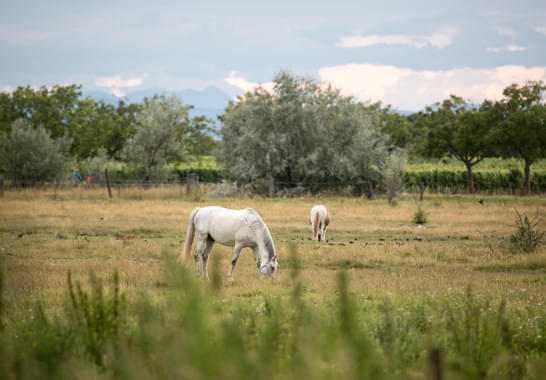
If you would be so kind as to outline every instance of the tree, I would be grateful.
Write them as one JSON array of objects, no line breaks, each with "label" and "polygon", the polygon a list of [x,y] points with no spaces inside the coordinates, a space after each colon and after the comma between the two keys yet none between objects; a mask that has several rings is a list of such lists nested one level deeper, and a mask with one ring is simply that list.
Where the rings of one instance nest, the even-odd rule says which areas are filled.
[{"label": "tree", "polygon": [[153,176],[157,176],[165,164],[184,160],[198,154],[201,146],[200,142],[208,140],[204,135],[209,129],[203,126],[203,121],[199,119],[197,127],[188,117],[189,105],[184,105],[181,99],[175,95],[170,96],[160,95],[144,101],[142,107],[136,116],[134,125],[135,133],[128,139],[121,156],[136,169],[137,173],[145,180],[150,180]]},{"label": "tree", "polygon": [[9,131],[13,122],[19,119],[27,120],[34,126],[41,125],[46,129],[51,137],[55,139],[64,136],[73,136],[71,132],[75,127],[76,120],[75,116],[82,111],[77,107],[79,98],[81,95],[81,86],[77,85],[61,86],[57,85],[51,88],[43,86],[39,89],[35,90],[29,86],[25,87],[20,86],[10,94],[3,94],[0,98],[0,128],[4,131]]},{"label": "tree", "polygon": [[477,108],[471,108],[462,98],[452,95],[441,103],[437,103],[432,107],[427,107],[425,112],[420,113],[417,118],[418,127],[426,131],[425,138],[419,150],[421,154],[427,157],[435,157],[440,158],[446,155],[454,157],[465,164],[467,171],[468,192],[474,194],[473,173],[473,167],[484,159],[491,151],[491,146],[488,135],[494,119],[493,104],[487,100]]},{"label": "tree", "polygon": [[74,145],[73,151],[78,160],[83,160],[98,154],[99,150],[104,149],[107,153],[109,157],[118,157],[128,138],[135,133],[134,126],[136,115],[141,106],[138,104],[127,104],[122,100],[120,100],[117,107],[109,104],[105,104],[103,101],[95,102],[90,99],[84,99],[79,104],[80,108],[87,108],[86,112],[80,112],[86,119],[81,121],[77,130],[73,131]]},{"label": "tree", "polygon": [[546,87],[542,81],[530,81],[520,87],[516,84],[506,87],[503,92],[504,97],[497,105],[502,118],[496,125],[492,133],[493,138],[496,142],[499,149],[505,156],[516,154],[523,158],[524,162],[525,188],[527,193],[531,192],[530,169],[531,165],[539,159],[546,156],[546,105],[543,100]]},{"label": "tree", "polygon": [[26,120],[19,119],[12,123],[10,132],[2,132],[0,139],[0,159],[5,169],[7,176],[12,180],[13,184],[23,186],[32,185],[40,182],[51,181],[62,172],[66,164],[68,151],[71,141],[67,138],[61,138],[54,140],[49,134],[42,125],[35,128]]},{"label": "tree", "polygon": [[396,147],[404,149],[411,149],[418,144],[418,140],[422,135],[417,129],[415,125],[415,118],[414,114],[408,115],[402,115],[391,109],[391,106],[386,106],[381,113],[380,131],[388,137],[388,145],[392,147]]},{"label": "tree", "polygon": [[302,182],[319,182],[342,183],[362,177],[379,166],[378,158],[387,157],[382,141],[375,132],[379,122],[379,117],[376,105],[366,106],[349,97],[342,97],[338,91],[329,86],[322,86],[309,79],[294,76],[286,72],[281,72],[275,76],[272,94],[261,87],[230,103],[221,118],[223,123],[221,131],[222,141],[217,152],[217,160],[223,164],[230,176],[242,182],[251,181],[261,178],[272,178],[278,185],[290,187]]},{"label": "tree", "polygon": [[28,120],[31,125],[42,125],[53,139],[65,136],[72,138],[71,152],[77,159],[82,160],[96,154],[101,147],[106,149],[110,157],[117,157],[128,137],[134,133],[132,125],[140,105],[130,104],[120,101],[117,107],[106,104],[102,101],[96,102],[90,98],[81,99],[81,85],[61,86],[57,85],[51,88],[43,86],[36,90],[30,87],[19,87],[11,93],[0,93],[0,131],[10,132],[12,122],[18,119]]}]

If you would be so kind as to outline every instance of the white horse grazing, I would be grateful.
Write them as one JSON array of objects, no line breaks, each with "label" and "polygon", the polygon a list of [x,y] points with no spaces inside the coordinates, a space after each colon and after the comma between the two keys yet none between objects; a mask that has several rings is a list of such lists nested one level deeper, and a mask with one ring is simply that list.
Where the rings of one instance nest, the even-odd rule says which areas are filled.
[{"label": "white horse grazing", "polygon": [[330,222],[329,216],[325,206],[321,205],[316,205],[311,209],[310,216],[310,222],[312,226],[312,236],[313,240],[326,241],[326,229]]},{"label": "white horse grazing", "polygon": [[195,255],[196,274],[199,275],[199,263],[201,254],[203,261],[203,274],[208,278],[207,264],[209,255],[215,242],[234,247],[230,269],[227,276],[231,276],[242,248],[248,247],[252,248],[259,273],[263,275],[273,275],[277,267],[275,250],[270,232],[258,213],[251,208],[240,210],[233,210],[215,206],[194,209],[190,216],[182,258],[185,262],[191,250],[195,233],[197,239]]}]

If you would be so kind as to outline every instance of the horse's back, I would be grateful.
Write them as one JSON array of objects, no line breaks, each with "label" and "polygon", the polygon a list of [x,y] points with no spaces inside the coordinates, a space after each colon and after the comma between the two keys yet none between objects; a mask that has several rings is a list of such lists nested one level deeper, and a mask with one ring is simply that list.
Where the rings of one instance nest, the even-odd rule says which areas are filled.
[{"label": "horse's back", "polygon": [[207,234],[216,241],[228,245],[233,245],[235,241],[242,239],[247,240],[251,238],[254,233],[264,224],[258,213],[254,210],[249,208],[240,210],[229,209],[218,206],[208,206],[200,209],[196,217],[196,228],[199,233],[203,235]]}]

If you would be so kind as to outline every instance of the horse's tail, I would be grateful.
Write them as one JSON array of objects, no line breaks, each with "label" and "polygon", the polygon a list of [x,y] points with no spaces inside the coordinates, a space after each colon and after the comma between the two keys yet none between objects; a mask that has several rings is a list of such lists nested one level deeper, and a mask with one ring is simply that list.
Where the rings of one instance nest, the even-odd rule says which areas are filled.
[{"label": "horse's tail", "polygon": [[317,209],[314,216],[313,231],[313,240],[317,240],[318,238],[318,231],[320,223],[320,213]]},{"label": "horse's tail", "polygon": [[196,208],[191,212],[187,229],[185,241],[183,251],[181,258],[181,261],[184,262],[186,261],[192,249],[192,247],[194,236],[195,231],[194,222],[195,217],[200,209],[201,208]]}]

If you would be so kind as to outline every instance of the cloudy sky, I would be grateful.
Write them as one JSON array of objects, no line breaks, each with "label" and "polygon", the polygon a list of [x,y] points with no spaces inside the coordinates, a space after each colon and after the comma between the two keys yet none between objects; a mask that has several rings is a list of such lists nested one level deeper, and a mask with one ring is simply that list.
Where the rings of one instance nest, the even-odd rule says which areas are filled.
[{"label": "cloudy sky", "polygon": [[42,86],[81,84],[84,91],[100,90],[121,96],[132,91],[156,88],[172,91],[218,87],[231,96],[241,94],[259,84],[268,86],[276,73],[281,70],[335,84],[346,95],[352,95],[363,101],[380,101],[401,110],[415,111],[455,93],[474,102],[502,97],[502,89],[512,83],[522,84],[528,80],[546,80],[546,1],[518,0],[382,1],[307,1],[289,0],[254,1],[82,0],[0,0],[0,92],[8,92],[21,85]]}]

